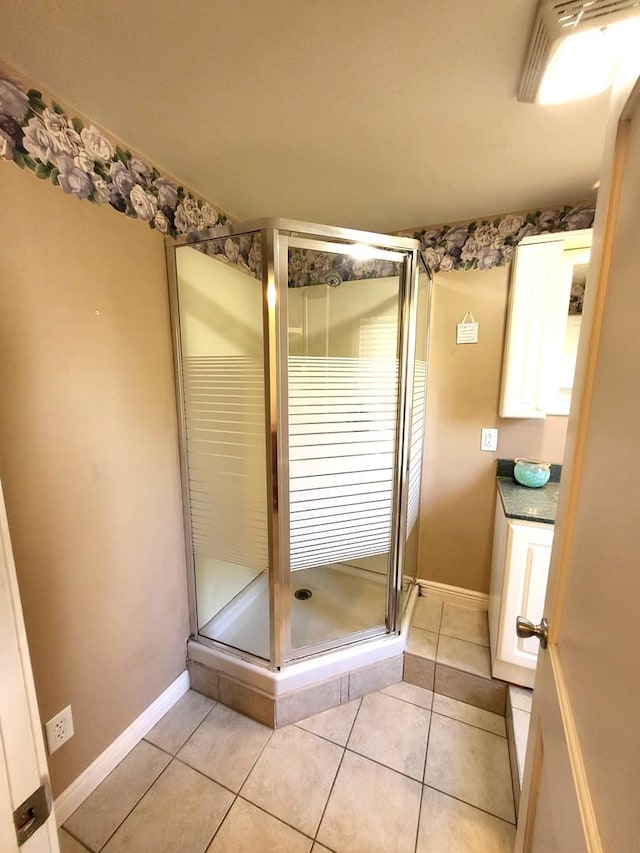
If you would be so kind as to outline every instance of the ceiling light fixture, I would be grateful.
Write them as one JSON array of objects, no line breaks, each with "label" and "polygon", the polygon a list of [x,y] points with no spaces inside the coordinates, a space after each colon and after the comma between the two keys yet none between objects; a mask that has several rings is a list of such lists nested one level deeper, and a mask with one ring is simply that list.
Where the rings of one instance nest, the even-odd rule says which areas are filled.
[{"label": "ceiling light fixture", "polygon": [[518,101],[552,104],[591,96],[605,90],[613,81],[620,61],[637,52],[640,41],[640,0],[541,0],[535,22],[518,90]]}]

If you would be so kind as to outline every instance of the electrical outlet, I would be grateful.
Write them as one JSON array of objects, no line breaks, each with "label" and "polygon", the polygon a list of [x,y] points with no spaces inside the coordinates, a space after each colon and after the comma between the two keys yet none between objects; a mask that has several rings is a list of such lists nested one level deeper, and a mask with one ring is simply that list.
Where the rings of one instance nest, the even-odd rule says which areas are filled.
[{"label": "electrical outlet", "polygon": [[498,430],[494,428],[482,428],[481,433],[481,445],[480,449],[484,451],[497,451],[498,434]]},{"label": "electrical outlet", "polygon": [[65,708],[57,715],[46,722],[45,727],[49,754],[52,754],[70,738],[74,733],[73,721],[71,707],[70,705]]}]

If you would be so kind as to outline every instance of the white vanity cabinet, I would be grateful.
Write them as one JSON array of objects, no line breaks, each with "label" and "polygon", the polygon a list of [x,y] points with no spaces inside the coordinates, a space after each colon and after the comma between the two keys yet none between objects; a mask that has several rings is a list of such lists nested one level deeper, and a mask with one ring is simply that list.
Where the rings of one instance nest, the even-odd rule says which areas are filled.
[{"label": "white vanity cabinet", "polygon": [[506,518],[499,495],[497,499],[489,609],[489,620],[492,672],[494,677],[526,687],[533,687],[539,644],[538,638],[520,639],[516,633],[516,618],[521,615],[537,625],[542,620],[553,538],[554,526],[550,524]]}]

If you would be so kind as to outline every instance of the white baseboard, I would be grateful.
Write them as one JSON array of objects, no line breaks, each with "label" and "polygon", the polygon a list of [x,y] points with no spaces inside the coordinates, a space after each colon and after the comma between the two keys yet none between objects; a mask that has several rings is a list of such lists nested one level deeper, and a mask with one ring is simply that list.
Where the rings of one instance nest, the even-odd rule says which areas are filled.
[{"label": "white baseboard", "polygon": [[79,806],[161,718],[189,689],[189,673],[185,670],[151,705],[88,766],[54,801],[54,809],[57,825],[61,826]]},{"label": "white baseboard", "polygon": [[477,609],[488,610],[489,597],[488,594],[481,593],[476,591],[422,579],[418,579],[417,582],[420,587],[422,596],[428,592],[436,594],[445,600],[454,603]]}]

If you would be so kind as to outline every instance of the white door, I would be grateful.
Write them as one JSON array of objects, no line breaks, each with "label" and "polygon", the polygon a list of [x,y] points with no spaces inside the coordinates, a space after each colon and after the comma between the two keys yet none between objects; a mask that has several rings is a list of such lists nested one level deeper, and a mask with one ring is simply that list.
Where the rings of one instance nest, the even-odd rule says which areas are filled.
[{"label": "white door", "polygon": [[50,790],[46,759],[17,584],[2,490],[0,484],[0,852],[13,853],[19,849],[24,853],[55,853],[59,850],[54,815],[50,815],[44,824],[18,847],[13,815],[15,810],[43,785],[48,798]]},{"label": "white door", "polygon": [[592,339],[581,346],[578,362],[578,391],[572,409],[545,613],[550,623],[549,647],[539,654],[516,849],[538,853],[577,853],[599,851],[626,853],[640,849],[640,482],[640,80],[629,99],[621,100],[609,133],[595,225],[593,262],[587,286]]}]

